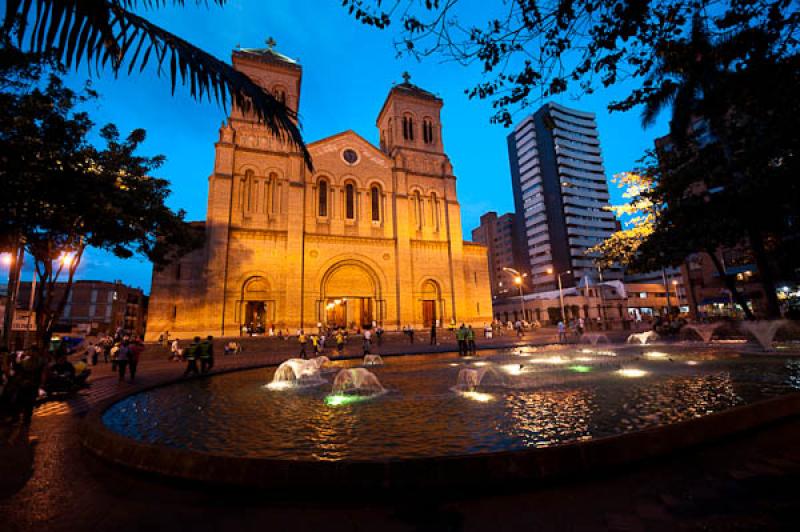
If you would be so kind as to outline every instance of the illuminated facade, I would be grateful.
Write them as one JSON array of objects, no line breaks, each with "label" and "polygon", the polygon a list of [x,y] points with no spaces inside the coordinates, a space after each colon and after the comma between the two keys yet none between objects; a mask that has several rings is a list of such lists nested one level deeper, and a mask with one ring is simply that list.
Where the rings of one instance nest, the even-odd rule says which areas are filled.
[{"label": "illuminated facade", "polygon": [[[406,75],[405,82],[392,87],[378,115],[379,149],[351,130],[309,144],[315,171],[309,171],[300,152],[270,135],[266,129],[235,109],[220,129],[213,174],[209,177],[209,194],[204,247],[188,255],[153,276],[147,337],[156,338],[165,330],[180,338],[197,334],[238,335],[245,328],[309,328],[321,323],[333,326],[361,327],[376,322],[391,330],[409,324],[422,328],[438,320],[444,326],[452,321],[482,323],[491,320],[491,300],[485,247],[462,240],[460,209],[456,196],[456,180],[442,144],[440,117],[442,100],[410,83]],[[302,68],[294,61],[270,49],[242,49],[233,52],[233,65],[295,110],[299,107]]]}]

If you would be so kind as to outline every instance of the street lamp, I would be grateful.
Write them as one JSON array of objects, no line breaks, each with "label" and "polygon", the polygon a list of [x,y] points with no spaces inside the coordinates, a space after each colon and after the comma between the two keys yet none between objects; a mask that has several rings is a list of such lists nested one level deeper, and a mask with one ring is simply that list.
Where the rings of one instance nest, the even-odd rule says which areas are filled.
[{"label": "street lamp", "polygon": [[[557,274],[558,286],[561,311],[561,321],[566,324],[565,313],[564,301],[563,296],[562,282],[561,277],[565,274],[571,274],[571,270],[567,270]],[[548,274],[553,274],[554,272],[552,268],[548,268],[547,271]]]},{"label": "street lamp", "polygon": [[517,285],[519,289],[519,293],[522,316],[522,321],[526,320],[524,303],[523,292],[523,278],[527,277],[527,273],[521,273],[513,268],[505,267],[504,266],[503,271],[513,276],[513,282]]},{"label": "street lamp", "polygon": [[672,280],[672,284],[673,286],[675,291],[676,305],[678,308],[678,312],[680,312],[680,300],[678,288],[678,281],[675,279]]}]

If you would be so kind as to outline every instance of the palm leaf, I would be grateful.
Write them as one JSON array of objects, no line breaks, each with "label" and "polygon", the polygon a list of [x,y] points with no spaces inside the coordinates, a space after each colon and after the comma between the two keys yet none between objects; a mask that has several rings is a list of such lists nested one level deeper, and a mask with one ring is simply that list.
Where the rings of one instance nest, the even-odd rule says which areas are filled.
[{"label": "palm leaf", "polygon": [[[185,0],[7,0],[3,29],[7,34],[15,30],[20,45],[27,36],[31,51],[52,54],[68,66],[78,68],[81,62],[94,63],[95,68],[101,68],[109,62],[115,75],[125,65],[129,75],[138,64],[141,73],[152,57],[156,59],[158,76],[166,73],[169,77],[173,93],[180,78],[181,84],[189,84],[193,98],[213,100],[224,106],[229,101],[244,112],[253,114],[280,141],[289,143],[301,151],[308,167],[313,168],[312,161],[301,135],[297,114],[260,87],[249,78],[226,63],[131,11],[135,8],[153,9],[170,4],[185,5]],[[210,0],[221,7],[228,0]],[[163,69],[166,59],[169,59],[169,69]],[[194,0],[195,3],[208,3],[208,0]]]}]

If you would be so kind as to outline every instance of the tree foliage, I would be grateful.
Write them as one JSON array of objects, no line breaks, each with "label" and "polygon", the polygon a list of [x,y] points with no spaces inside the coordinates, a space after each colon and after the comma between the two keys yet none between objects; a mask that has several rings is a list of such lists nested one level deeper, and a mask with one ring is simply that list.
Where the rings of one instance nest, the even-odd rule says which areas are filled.
[{"label": "tree foliage", "polygon": [[[123,139],[113,124],[106,125],[99,131],[105,146],[95,147],[86,138],[94,126],[87,113],[77,110],[81,103],[98,97],[89,87],[77,92],[65,87],[56,73],[22,67],[17,76],[12,69],[2,73],[3,78],[22,80],[14,89],[0,92],[0,180],[3,192],[0,201],[0,237],[11,249],[21,246],[33,258],[40,287],[36,300],[37,328],[42,347],[46,344],[56,320],[64,308],[75,273],[87,247],[109,251],[122,259],[140,253],[158,265],[166,263],[170,254],[188,251],[200,242],[184,220],[184,211],[174,212],[165,205],[169,190],[167,181],[151,175],[164,161],[163,156],[143,156],[136,153],[145,138],[144,130],[136,129]],[[55,284],[65,277],[68,287],[59,301],[55,301]],[[40,83],[35,82],[37,75],[43,76]]]},{"label": "tree foliage", "polygon": [[[182,6],[186,2],[181,0],[7,0],[3,30],[3,34],[15,33],[19,45],[34,53],[51,54],[69,68],[78,67],[83,63],[97,70],[107,67],[114,73],[139,74],[150,64],[155,65],[157,74],[167,73],[174,94],[178,82],[188,86],[193,98],[213,100],[224,107],[230,101],[245,112],[252,112],[278,138],[292,143],[304,153],[307,164],[311,167],[311,159],[302,138],[296,113],[245,75],[224,62],[137,14],[136,9],[153,10],[172,4]],[[218,6],[223,8],[227,0],[212,0]],[[194,0],[198,5],[209,0]]]},{"label": "tree foliage", "polygon": [[[361,23],[381,29],[397,27],[394,43],[398,52],[420,59],[434,57],[466,65],[477,64],[482,68],[483,78],[466,92],[471,98],[490,98],[496,111],[491,120],[506,125],[512,122],[514,110],[563,93],[584,94],[628,80],[634,80],[634,88],[628,96],[610,105],[611,110],[625,110],[661,97],[673,82],[659,71],[660,57],[691,34],[691,17],[699,13],[715,38],[757,29],[767,33],[778,43],[777,53],[782,56],[795,52],[800,38],[800,17],[796,0],[498,0],[482,3],[480,12],[466,0],[343,0],[344,7]],[[742,57],[742,66],[747,67],[750,58]]]}]

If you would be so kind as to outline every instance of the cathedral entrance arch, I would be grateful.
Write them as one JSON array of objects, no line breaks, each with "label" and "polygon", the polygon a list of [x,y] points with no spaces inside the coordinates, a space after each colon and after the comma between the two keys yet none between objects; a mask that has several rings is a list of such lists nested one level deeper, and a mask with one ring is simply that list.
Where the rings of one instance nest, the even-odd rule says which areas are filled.
[{"label": "cathedral entrance arch", "polygon": [[429,279],[424,282],[422,286],[421,297],[421,309],[424,327],[429,327],[437,323],[441,318],[441,314],[439,310],[441,299],[441,291],[439,285],[434,281]]},{"label": "cathedral entrance arch", "polygon": [[334,264],[323,276],[321,290],[321,299],[320,320],[330,327],[354,328],[365,327],[370,327],[373,321],[379,321],[381,317],[381,311],[380,281],[374,271],[369,266],[359,261],[349,260]]},{"label": "cathedral entrance arch", "polygon": [[239,309],[239,326],[244,334],[263,334],[274,320],[275,302],[271,297],[269,284],[263,276],[255,276],[250,278],[243,283]]}]

